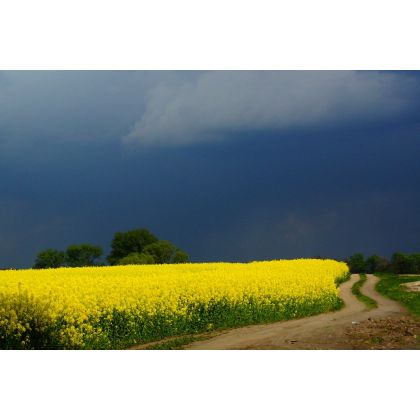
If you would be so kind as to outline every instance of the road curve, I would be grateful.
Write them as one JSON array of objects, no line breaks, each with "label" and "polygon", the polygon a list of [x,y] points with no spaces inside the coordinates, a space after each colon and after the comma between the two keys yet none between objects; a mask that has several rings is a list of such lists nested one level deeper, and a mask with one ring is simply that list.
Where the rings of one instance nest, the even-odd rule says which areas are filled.
[{"label": "road curve", "polygon": [[382,296],[375,289],[375,285],[379,280],[376,276],[368,274],[366,283],[360,288],[363,294],[370,297],[378,302],[378,308],[370,310],[352,294],[351,289],[354,283],[359,280],[359,275],[352,275],[350,280],[340,285],[340,297],[344,300],[345,307],[338,311],[322,314],[311,317],[268,324],[245,327],[231,330],[204,341],[197,341],[185,347],[185,349],[301,349],[313,348],[314,349],[329,348],[328,344],[334,341],[342,343],[342,348],[346,348],[345,343],[346,339],[345,330],[353,324],[372,319],[381,318],[406,313],[406,309],[401,306],[396,302]]}]

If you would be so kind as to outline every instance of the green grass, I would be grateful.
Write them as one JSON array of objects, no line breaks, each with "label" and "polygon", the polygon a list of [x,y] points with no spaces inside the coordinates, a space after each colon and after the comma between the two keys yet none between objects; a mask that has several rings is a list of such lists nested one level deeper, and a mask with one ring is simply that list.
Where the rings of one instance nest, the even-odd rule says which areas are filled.
[{"label": "green grass", "polygon": [[193,342],[207,339],[208,337],[201,336],[197,335],[190,335],[186,336],[179,337],[146,347],[145,350],[172,350],[181,349],[185,346]]},{"label": "green grass", "polygon": [[373,344],[380,344],[384,342],[384,338],[380,336],[375,336],[371,338],[370,341]]},{"label": "green grass", "polygon": [[420,293],[407,291],[401,284],[416,281],[420,281],[420,276],[410,277],[406,277],[388,273],[380,273],[376,275],[381,278],[376,287],[377,291],[386,296],[401,303],[403,306],[407,307],[411,314],[420,317]]},{"label": "green grass", "polygon": [[338,277],[335,279],[335,283],[337,287],[339,286],[350,279],[351,275],[351,274],[349,271],[348,273],[340,277]]},{"label": "green grass", "polygon": [[368,309],[374,309],[378,307],[378,306],[377,302],[373,299],[361,293],[360,289],[365,282],[366,282],[367,278],[366,274],[362,273],[360,275],[360,280],[353,284],[352,288],[352,292],[356,297],[358,300],[365,304]]}]

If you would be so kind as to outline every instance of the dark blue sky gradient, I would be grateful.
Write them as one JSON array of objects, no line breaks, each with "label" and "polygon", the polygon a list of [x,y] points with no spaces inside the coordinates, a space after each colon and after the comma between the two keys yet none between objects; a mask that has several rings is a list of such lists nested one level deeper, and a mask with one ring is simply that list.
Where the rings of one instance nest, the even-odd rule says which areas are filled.
[{"label": "dark blue sky gradient", "polygon": [[[332,127],[228,130],[223,140],[175,145],[149,144],[131,147],[122,146],[120,139],[135,121],[135,112],[118,120],[113,131],[111,122],[105,121],[107,128],[103,141],[86,141],[82,138],[56,142],[54,132],[43,135],[42,130],[25,128],[24,141],[8,141],[13,132],[7,125],[7,118],[0,119],[0,144],[7,143],[0,156],[0,267],[26,267],[32,264],[37,252],[48,247],[63,249],[71,243],[90,242],[102,245],[107,253],[114,232],[145,226],[164,239],[169,239],[188,252],[194,261],[242,261],[278,258],[307,257],[317,255],[342,258],[358,251],[388,256],[395,250],[410,252],[420,251],[420,108],[416,107],[397,118],[366,123],[350,122]],[[94,125],[103,123],[99,116],[93,121],[76,108],[72,117],[85,130],[96,130]],[[130,98],[128,109],[144,106]],[[59,119],[60,110],[51,109],[52,118]]]}]

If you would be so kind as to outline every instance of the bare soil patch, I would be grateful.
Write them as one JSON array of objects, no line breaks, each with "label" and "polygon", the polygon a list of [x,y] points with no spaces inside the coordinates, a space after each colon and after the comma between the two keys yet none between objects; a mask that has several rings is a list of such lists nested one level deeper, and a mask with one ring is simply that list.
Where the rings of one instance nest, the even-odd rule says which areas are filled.
[{"label": "bare soil patch", "polygon": [[410,282],[401,284],[405,289],[411,292],[420,292],[420,281],[415,281],[417,282]]},{"label": "bare soil patch", "polygon": [[420,349],[420,321],[408,316],[396,316],[379,319],[370,319],[347,329],[345,333],[353,349]]}]

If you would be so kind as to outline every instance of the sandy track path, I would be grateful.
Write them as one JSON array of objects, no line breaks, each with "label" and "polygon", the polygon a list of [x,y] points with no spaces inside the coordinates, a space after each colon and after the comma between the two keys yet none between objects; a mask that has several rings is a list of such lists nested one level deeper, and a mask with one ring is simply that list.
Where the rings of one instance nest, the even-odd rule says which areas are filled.
[{"label": "sandy track path", "polygon": [[365,305],[354,297],[351,291],[353,284],[359,280],[359,275],[352,275],[350,280],[340,286],[340,295],[346,305],[339,311],[323,314],[311,317],[262,325],[250,326],[231,330],[204,341],[197,341],[185,347],[187,349],[308,349],[335,348],[348,348],[348,339],[345,332],[348,327],[366,320],[387,317],[406,313],[405,309],[397,303],[382,296],[375,290],[375,286],[379,279],[373,275],[367,275],[367,280],[361,289],[362,293],[378,301],[378,308],[368,311]]},{"label": "sandy track path", "polygon": [[375,287],[379,280],[380,279],[371,274],[367,274],[367,280],[361,288],[361,293],[372,298],[378,303],[378,307],[373,313],[374,317],[382,316],[386,316],[393,313],[405,313],[406,309],[397,302],[389,299],[380,294],[375,288]]}]

